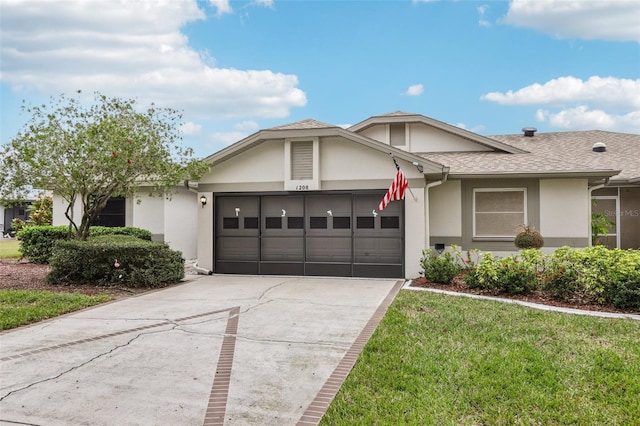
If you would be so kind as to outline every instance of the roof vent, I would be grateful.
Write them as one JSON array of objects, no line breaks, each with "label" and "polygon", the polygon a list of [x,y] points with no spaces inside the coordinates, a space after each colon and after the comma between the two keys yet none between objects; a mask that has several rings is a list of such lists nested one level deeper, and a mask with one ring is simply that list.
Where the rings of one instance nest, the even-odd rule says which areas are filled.
[{"label": "roof vent", "polygon": [[605,152],[606,150],[606,144],[602,142],[596,142],[592,147],[592,151],[595,152]]},{"label": "roof vent", "polygon": [[521,130],[524,132],[524,136],[527,137],[534,137],[534,134],[537,130],[537,128],[531,127],[526,127]]}]

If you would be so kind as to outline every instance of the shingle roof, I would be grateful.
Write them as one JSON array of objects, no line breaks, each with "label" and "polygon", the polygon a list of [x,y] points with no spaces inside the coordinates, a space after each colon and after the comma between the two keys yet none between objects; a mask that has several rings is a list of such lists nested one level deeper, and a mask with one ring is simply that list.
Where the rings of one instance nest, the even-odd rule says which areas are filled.
[{"label": "shingle roof", "polygon": [[[622,170],[619,175],[615,176],[612,180],[631,180],[640,178],[640,134],[619,133],[596,130],[588,131],[562,132],[543,133],[537,134],[533,137],[525,137],[521,134],[492,136],[489,137],[526,150],[537,156],[548,158],[559,158],[586,166],[593,169],[605,169]],[[605,152],[594,152],[592,148],[594,143],[603,142],[607,148]]]},{"label": "shingle roof", "polygon": [[[611,181],[625,182],[637,180],[640,176],[640,135],[597,131],[580,131],[574,132],[540,133],[532,137],[525,137],[521,134],[488,136],[490,138],[527,151],[521,154],[511,154],[492,152],[462,152],[422,153],[422,157],[450,166],[450,174],[469,175],[534,174],[590,173],[601,174],[610,171],[622,171],[619,175],[613,176]],[[607,152],[593,152],[592,147],[595,142],[604,142],[607,146]]]},{"label": "shingle roof", "polygon": [[331,128],[338,127],[338,126],[325,123],[316,120],[310,119],[306,119],[300,121],[270,128],[266,130],[301,130],[308,129]]}]

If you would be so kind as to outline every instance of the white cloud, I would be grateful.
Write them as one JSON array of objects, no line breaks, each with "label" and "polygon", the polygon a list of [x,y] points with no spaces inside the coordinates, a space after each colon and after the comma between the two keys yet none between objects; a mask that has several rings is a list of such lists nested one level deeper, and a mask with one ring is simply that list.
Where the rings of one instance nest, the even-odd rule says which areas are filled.
[{"label": "white cloud", "polygon": [[207,145],[211,147],[212,151],[213,152],[237,142],[245,138],[251,134],[246,132],[238,131],[234,131],[230,132],[217,132],[209,134],[208,138],[209,142]]},{"label": "white cloud", "polygon": [[478,12],[479,16],[479,25],[483,27],[490,27],[491,23],[486,18],[486,13],[490,6],[486,5],[481,5],[476,8]]},{"label": "white cloud", "polygon": [[[44,96],[75,92],[80,89],[87,93],[99,91],[106,95],[138,99],[140,103],[154,102],[158,105],[183,109],[192,118],[282,118],[288,116],[291,108],[306,105],[306,94],[299,89],[297,76],[268,70],[243,70],[215,67],[214,60],[193,50],[188,44],[188,39],[180,30],[186,23],[207,18],[195,0],[143,0],[131,2],[126,0],[106,0],[53,2],[44,0],[3,0],[1,17],[0,80],[14,91],[36,92]],[[220,11],[227,11],[228,1],[212,2]]]},{"label": "white cloud", "polygon": [[576,130],[580,129],[589,130],[593,129],[619,131],[634,133],[640,132],[640,111],[635,111],[621,115],[611,114],[601,110],[591,110],[586,106],[582,105],[577,107],[563,110],[555,113],[545,110],[538,110],[536,113],[536,120],[543,122],[548,122],[551,126],[559,128]]},{"label": "white cloud", "polygon": [[241,131],[255,131],[259,129],[259,125],[257,122],[253,121],[245,121],[237,123],[234,126],[235,129]]},{"label": "white cloud", "polygon": [[222,14],[232,13],[232,9],[229,3],[229,0],[209,0],[210,4],[217,9],[217,14],[215,15],[219,16],[224,15]]},{"label": "white cloud", "polygon": [[612,108],[625,110],[634,109],[640,109],[640,79],[636,80],[594,76],[585,81],[571,76],[554,79],[542,84],[537,83],[527,86],[516,91],[510,90],[505,93],[501,92],[491,92],[483,95],[481,99],[508,105],[572,105],[587,102],[592,106],[600,108]]},{"label": "white cloud", "polygon": [[487,93],[480,98],[505,105],[546,105],[548,109],[538,109],[535,114],[536,120],[547,123],[551,126],[566,129],[600,129],[627,132],[640,132],[640,79],[636,80],[594,76],[585,81],[569,76],[550,80],[542,84],[536,83],[514,91]]},{"label": "white cloud", "polygon": [[422,84],[417,84],[409,87],[405,93],[406,95],[411,96],[418,96],[422,94],[424,90],[424,88]]},{"label": "white cloud", "polygon": [[471,128],[468,128],[465,123],[460,122],[454,125],[457,127],[466,130],[476,133],[478,133],[484,130],[485,126],[483,125],[478,125]]},{"label": "white cloud", "polygon": [[257,5],[272,8],[273,6],[273,0],[256,0],[253,2]]},{"label": "white cloud", "polygon": [[597,39],[619,41],[635,41],[640,42],[640,3],[633,0],[609,0],[605,1],[589,0],[512,0],[509,5],[509,10],[503,20],[504,23],[520,27],[532,28],[559,38],[592,40]]},{"label": "white cloud", "polygon": [[196,136],[200,134],[202,129],[202,125],[191,122],[187,122],[182,125],[180,129],[183,135],[188,136]]}]

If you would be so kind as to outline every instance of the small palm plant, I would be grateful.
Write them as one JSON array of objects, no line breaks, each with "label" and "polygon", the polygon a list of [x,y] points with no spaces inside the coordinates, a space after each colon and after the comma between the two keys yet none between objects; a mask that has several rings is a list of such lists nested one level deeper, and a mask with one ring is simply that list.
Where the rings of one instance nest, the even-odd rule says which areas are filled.
[{"label": "small palm plant", "polygon": [[520,225],[517,230],[517,234],[514,241],[515,246],[521,249],[531,249],[529,248],[540,249],[544,244],[544,239],[540,233],[534,227],[527,225]]}]

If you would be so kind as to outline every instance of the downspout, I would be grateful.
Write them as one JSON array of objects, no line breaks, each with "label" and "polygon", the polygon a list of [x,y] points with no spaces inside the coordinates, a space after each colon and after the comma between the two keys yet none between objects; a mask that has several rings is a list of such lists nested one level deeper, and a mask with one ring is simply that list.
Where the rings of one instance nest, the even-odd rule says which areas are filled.
[{"label": "downspout", "polygon": [[609,184],[610,177],[607,177],[602,184],[597,185],[592,187],[588,189],[589,193],[589,207],[588,212],[589,230],[588,247],[592,247],[592,233],[591,229],[592,205],[592,192],[596,190],[600,189],[604,187]]},{"label": "downspout", "polygon": [[436,186],[443,184],[447,181],[449,172],[449,168],[443,166],[442,171],[442,177],[440,180],[432,182],[426,185],[424,189],[424,206],[425,210],[424,213],[425,223],[424,246],[424,250],[430,247],[430,223],[429,206],[429,189]]}]

